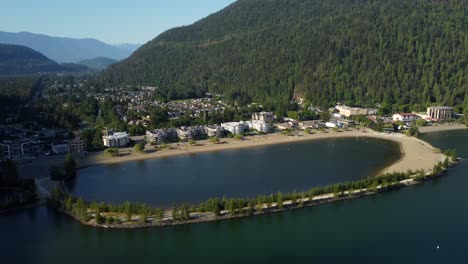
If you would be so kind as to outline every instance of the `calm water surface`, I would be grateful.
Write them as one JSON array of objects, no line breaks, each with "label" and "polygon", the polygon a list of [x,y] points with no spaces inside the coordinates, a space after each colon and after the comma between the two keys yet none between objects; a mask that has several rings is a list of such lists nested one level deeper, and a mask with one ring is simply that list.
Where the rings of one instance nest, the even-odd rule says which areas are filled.
[{"label": "calm water surface", "polygon": [[[466,196],[468,185],[468,161],[450,170],[448,176],[431,182],[390,193],[265,216],[186,226],[127,231],[95,229],[79,225],[67,217],[43,207],[0,217],[0,258],[5,263],[131,263],[299,263],[468,263],[468,200]],[[455,147],[461,156],[468,157],[468,130],[428,134],[425,139],[443,149]]]},{"label": "calm water surface", "polygon": [[396,143],[379,139],[363,138],[341,138],[279,145],[248,149],[232,150],[151,160],[134,161],[118,164],[91,167],[80,171],[77,178],[70,188],[73,193],[88,200],[103,200],[114,203],[120,203],[127,200],[145,202],[154,206],[169,207],[174,203],[193,202],[200,202],[212,197],[255,197],[260,194],[269,194],[279,192],[303,191],[312,187],[353,180],[377,174],[383,168],[400,158],[400,150]]}]

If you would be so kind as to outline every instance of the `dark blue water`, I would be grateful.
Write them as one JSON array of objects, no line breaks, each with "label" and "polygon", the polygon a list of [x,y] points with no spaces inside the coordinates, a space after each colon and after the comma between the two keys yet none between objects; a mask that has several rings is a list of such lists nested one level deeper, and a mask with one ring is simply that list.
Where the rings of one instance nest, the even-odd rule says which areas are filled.
[{"label": "dark blue water", "polygon": [[169,207],[174,203],[179,204],[185,202],[195,203],[204,201],[211,197],[255,197],[260,194],[269,194],[279,192],[304,191],[312,187],[353,180],[377,174],[382,169],[400,158],[400,150],[396,143],[379,139],[363,138],[339,138],[254,148],[183,156],[161,159],[137,161],[87,168],[78,172],[78,177],[71,188],[73,193],[88,200],[103,200],[114,203],[120,203],[127,200],[145,202],[154,206]]},{"label": "dark blue water", "polygon": [[[139,230],[104,230],[82,226],[65,216],[56,213],[43,207],[0,217],[0,259],[5,263],[134,263],[343,263],[468,263],[468,201],[467,197],[468,179],[468,162],[449,170],[448,176],[420,185],[389,193],[264,216],[185,226]],[[425,139],[442,149],[455,147],[461,156],[468,157],[468,130],[427,134]]]}]

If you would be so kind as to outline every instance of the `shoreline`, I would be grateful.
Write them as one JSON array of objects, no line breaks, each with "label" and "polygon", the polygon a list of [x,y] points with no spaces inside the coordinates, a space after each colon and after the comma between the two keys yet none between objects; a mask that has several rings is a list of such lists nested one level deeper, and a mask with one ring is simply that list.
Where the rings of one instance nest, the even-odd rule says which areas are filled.
[{"label": "shoreline", "polygon": [[[103,152],[90,153],[85,157],[76,157],[77,165],[78,170],[93,166],[112,164],[116,164],[131,161],[146,160],[175,157],[185,155],[193,155],[205,153],[265,146],[331,138],[358,137],[365,137],[365,136],[390,140],[399,143],[402,150],[402,156],[399,160],[385,168],[379,173],[401,170],[418,169],[413,165],[421,162],[428,163],[426,162],[434,163],[423,166],[426,169],[431,169],[433,164],[437,162],[426,157],[426,159],[418,158],[419,152],[425,152],[427,149],[414,148],[415,144],[409,144],[412,146],[407,146],[401,142],[411,142],[402,138],[409,138],[402,134],[389,134],[377,133],[367,129],[361,130],[355,130],[339,132],[328,131],[328,133],[314,131],[313,135],[306,135],[301,132],[303,136],[289,136],[278,134],[280,133],[245,137],[243,141],[238,141],[224,138],[220,140],[221,144],[214,144],[207,141],[198,141],[195,146],[191,146],[187,143],[172,144],[172,149],[165,149],[157,151],[153,147],[144,153],[136,153],[133,148],[126,148],[120,149],[124,156],[117,157],[109,157],[104,155]],[[22,164],[18,166],[19,175],[23,178],[33,178],[43,179],[49,177],[49,168],[52,166],[63,166],[63,155],[55,156],[43,156],[32,159],[27,163]],[[426,127],[421,127],[422,133],[430,133],[434,132],[464,129],[468,129],[463,125],[445,125]],[[431,150],[435,149],[430,145]],[[407,158],[411,155],[412,159]]]},{"label": "shoreline", "polygon": [[[363,192],[352,195],[344,195],[337,197],[330,197],[315,199],[310,203],[309,198],[304,198],[302,207],[298,203],[292,204],[290,200],[284,202],[285,204],[283,208],[278,208],[277,204],[273,203],[269,209],[264,208],[262,212],[255,211],[251,214],[245,213],[230,214],[229,212],[225,212],[221,215],[217,216],[211,213],[203,213],[204,216],[199,217],[188,220],[164,220],[165,222],[142,223],[138,222],[117,225],[111,224],[97,224],[94,219],[87,222],[81,220],[75,216],[68,213],[61,209],[55,209],[84,225],[95,228],[105,228],[118,230],[119,229],[125,229],[127,230],[132,229],[155,228],[172,227],[174,226],[198,224],[214,222],[226,220],[260,216],[272,214],[286,211],[302,209],[335,202],[340,201],[360,198],[362,197],[374,195],[381,192],[372,192]],[[419,184],[420,183],[412,183],[407,186]],[[404,188],[406,186],[401,186],[396,189]],[[329,196],[328,194],[323,196]]]},{"label": "shoreline", "polygon": [[421,169],[427,171],[432,169],[433,165],[443,160],[445,156],[439,153],[434,153],[435,148],[424,141],[401,134],[387,134],[374,132],[370,130],[352,130],[348,131],[336,132],[329,131],[328,133],[320,132],[316,132],[313,134],[303,134],[296,136],[290,136],[279,134],[271,134],[256,136],[249,136],[240,141],[232,139],[224,139],[218,144],[209,143],[208,141],[200,141],[194,146],[190,146],[186,143],[172,144],[173,149],[167,149],[142,153],[137,153],[132,149],[128,148],[122,149],[123,156],[113,157],[104,156],[102,153],[91,155],[78,161],[78,169],[82,169],[94,166],[122,163],[132,161],[157,159],[222,151],[260,147],[282,144],[295,143],[322,139],[345,138],[374,138],[393,141],[399,145],[402,154],[401,158],[394,163],[381,170],[379,174],[394,172],[404,172],[410,169],[415,170]]},{"label": "shoreline", "polygon": [[[401,158],[380,171],[376,176],[388,173],[399,172],[404,172],[408,170],[421,170],[430,174],[434,165],[442,162],[446,157],[444,154],[436,153],[434,147],[428,143],[422,140],[401,134],[390,134],[378,133],[371,130],[362,129],[364,130],[356,130],[337,132],[328,131],[327,133],[319,132],[310,135],[288,136],[280,134],[270,134],[259,136],[248,137],[241,141],[236,141],[232,139],[223,140],[223,144],[215,144],[204,142],[205,144],[194,146],[183,145],[177,144],[178,148],[173,148],[147,154],[137,154],[120,157],[104,157],[101,155],[95,159],[97,155],[93,155],[78,161],[78,168],[81,169],[92,166],[96,166],[138,160],[166,158],[178,156],[237,149],[292,143],[314,140],[334,138],[375,138],[393,141],[398,144],[402,154]],[[85,225],[101,228],[130,229],[168,226],[216,221],[228,219],[275,213],[276,212],[313,206],[320,204],[332,202],[339,200],[357,198],[381,192],[379,191],[370,192],[365,190],[360,190],[356,193],[337,197],[329,197],[315,201],[315,197],[311,202],[306,197],[302,205],[296,204],[291,204],[282,208],[270,208],[266,211],[262,212],[256,212],[252,214],[238,214],[232,215],[225,212],[220,216],[210,215],[199,215],[194,219],[183,221],[164,221],[164,223],[131,223],[120,225],[108,226],[104,224],[99,225],[92,222],[84,222],[69,213],[63,212]],[[441,126],[436,129],[426,129],[424,133],[429,133],[439,131],[459,129],[467,129],[463,126]],[[399,183],[398,189],[411,185],[419,184],[426,181],[418,181],[411,179]]]},{"label": "shoreline", "polygon": [[[204,142],[205,144],[190,147],[186,144],[177,144],[178,148],[174,148],[148,154],[137,154],[120,157],[107,157],[94,155],[79,161],[78,165],[80,169],[91,166],[95,166],[138,160],[165,158],[193,154],[254,147],[259,147],[280,144],[293,143],[314,140],[333,138],[375,138],[393,141],[398,144],[402,155],[400,159],[383,169],[378,175],[400,172],[404,172],[408,170],[421,170],[427,175],[431,175],[434,165],[442,163],[446,156],[436,152],[433,146],[422,140],[401,134],[386,134],[364,129],[339,132],[318,132],[310,135],[288,136],[280,134],[272,134],[249,137],[241,141],[236,141],[232,139],[224,139],[224,144],[211,144]],[[279,207],[274,202],[270,207],[266,205],[266,210],[256,211],[248,214],[245,207],[238,214],[231,214],[226,211],[221,212],[221,216],[208,213],[193,213],[188,220],[175,220],[166,216],[170,213],[168,209],[164,211],[166,215],[162,222],[157,222],[153,220],[149,223],[144,223],[131,221],[120,224],[98,224],[93,220],[86,222],[69,213],[57,208],[61,212],[72,217],[82,224],[97,228],[130,229],[157,227],[202,223],[244,217],[268,214],[287,210],[298,209],[341,200],[350,199],[371,195],[385,191],[390,191],[422,183],[433,177],[429,176],[421,181],[413,177],[388,185],[382,184],[375,190],[362,189],[346,191],[338,195],[329,193],[311,198],[299,198],[299,202],[290,200],[284,201],[284,207]],[[442,131],[441,126],[436,130],[427,131],[426,133]],[[463,129],[458,126],[444,130]]]},{"label": "shoreline", "polygon": [[[411,137],[401,134],[387,134],[372,132],[364,132],[356,130],[344,132],[336,132],[330,135],[326,134],[321,137],[310,135],[303,136],[296,140],[282,140],[267,144],[261,144],[259,146],[317,139],[330,138],[347,138],[356,136],[356,138],[378,138],[395,142],[399,145],[402,155],[400,159],[382,170],[379,174],[369,178],[381,178],[376,176],[382,175],[385,178],[387,174],[399,173],[407,176],[397,182],[383,183],[374,188],[354,189],[350,189],[337,193],[325,193],[321,195],[305,198],[304,196],[295,200],[284,200],[284,206],[279,207],[278,203],[266,204],[262,204],[260,211],[258,209],[242,208],[236,213],[233,214],[226,210],[221,211],[219,215],[212,213],[193,211],[187,219],[183,220],[179,219],[175,219],[168,215],[172,214],[170,209],[164,210],[164,217],[160,220],[156,221],[153,215],[147,221],[142,222],[138,219],[142,216],[137,215],[129,221],[124,221],[118,224],[112,224],[96,223],[95,219],[87,220],[83,220],[72,214],[58,207],[57,209],[63,213],[72,217],[83,225],[98,228],[125,229],[135,229],[157,227],[163,227],[179,225],[194,224],[261,215],[313,206],[342,200],[351,199],[377,194],[383,192],[387,192],[423,183],[444,174],[448,168],[456,163],[452,162],[447,166],[442,168],[441,172],[436,171],[435,165],[441,166],[442,162],[448,157],[443,154],[436,152],[434,147],[430,144],[417,138]],[[101,217],[115,217],[116,212],[110,212],[111,215],[102,212]],[[274,134],[286,138],[292,138],[284,135]],[[93,211],[88,208],[88,212],[93,216]],[[121,213],[118,213],[119,217],[123,217]],[[410,166],[406,171],[406,166]]]},{"label": "shoreline", "polygon": [[468,129],[468,127],[464,125],[460,124],[441,124],[443,125],[424,126],[419,128],[420,133],[428,133],[445,131],[460,130]]},{"label": "shoreline", "polygon": [[[298,198],[295,200],[284,200],[281,206],[278,202],[268,203],[264,203],[259,207],[252,209],[245,207],[237,209],[232,213],[226,209],[221,211],[218,216],[212,212],[197,211],[189,213],[189,219],[175,219],[168,215],[172,215],[170,210],[164,211],[164,217],[156,221],[154,216],[150,216],[145,222],[141,222],[141,215],[133,215],[130,221],[117,224],[113,224],[97,223],[92,209],[88,208],[88,212],[94,217],[89,220],[82,220],[77,216],[72,213],[66,211],[60,207],[54,207],[59,211],[66,215],[73,218],[80,223],[86,226],[97,228],[116,229],[136,229],[162,227],[168,227],[180,225],[197,224],[209,222],[271,214],[284,211],[301,209],[334,202],[359,198],[393,191],[412,186],[419,185],[446,175],[449,167],[456,165],[458,162],[450,162],[448,167],[442,167],[440,171],[434,171],[430,173],[422,173],[410,174],[402,179],[395,182],[385,182],[375,187],[368,187],[361,189],[349,189],[336,193],[325,193],[320,195],[307,197]],[[110,215],[106,213],[101,213],[101,217],[107,218]],[[115,217],[116,212],[110,212],[111,217]],[[122,213],[118,213],[119,217],[122,217]]]}]

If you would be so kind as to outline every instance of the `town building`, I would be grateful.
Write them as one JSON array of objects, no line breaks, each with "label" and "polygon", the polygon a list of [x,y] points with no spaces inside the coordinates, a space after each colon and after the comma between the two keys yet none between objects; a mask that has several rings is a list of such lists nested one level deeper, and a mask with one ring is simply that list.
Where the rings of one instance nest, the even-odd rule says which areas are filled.
[{"label": "town building", "polygon": [[347,117],[361,115],[367,115],[365,116],[372,115],[377,115],[378,111],[377,109],[371,108],[367,108],[351,107],[344,105],[338,105],[334,107],[336,108],[334,109],[338,110],[341,117]]},{"label": "town building", "polygon": [[325,127],[325,123],[319,120],[313,120],[311,121],[302,121],[298,123],[300,128],[304,130],[305,129],[307,128],[312,129],[318,129],[323,128]]},{"label": "town building", "polygon": [[367,111],[367,115],[377,115],[378,113],[378,109],[370,108],[368,108]]},{"label": "town building", "polygon": [[397,113],[392,116],[393,121],[401,121],[406,123],[408,122],[412,122],[420,118],[419,116],[413,113]]},{"label": "town building", "polygon": [[158,129],[151,131],[148,130],[146,133],[146,137],[149,142],[155,144],[160,144],[169,142],[173,142],[177,140],[177,133],[176,129],[170,128],[168,129]]},{"label": "town building", "polygon": [[257,112],[252,114],[252,120],[257,120],[262,121],[267,123],[271,123],[274,122],[275,118],[274,113],[272,112]]},{"label": "town building", "polygon": [[349,127],[353,127],[355,126],[355,122],[352,120],[351,120],[340,119],[335,122],[339,125],[337,126],[341,128]]},{"label": "town building", "polygon": [[296,122],[286,122],[278,124],[276,126],[278,129],[279,130],[293,129],[297,127],[298,125],[298,123]]},{"label": "town building", "polygon": [[205,133],[206,133],[208,137],[213,137],[215,136],[219,138],[223,137],[225,133],[224,128],[221,127],[217,125],[212,125],[214,126],[205,126]]},{"label": "town building", "polygon": [[368,110],[363,108],[355,107],[351,107],[344,105],[338,105],[335,107],[338,111],[339,110],[340,115],[347,117],[361,115],[368,115]]},{"label": "town building", "polygon": [[436,120],[445,120],[453,118],[454,110],[452,107],[442,106],[436,106],[434,107],[428,107],[427,110],[427,115]]},{"label": "town building", "polygon": [[70,148],[70,152],[73,153],[84,153],[88,150],[86,148],[87,144],[87,140],[82,138],[78,136],[69,141]]},{"label": "town building", "polygon": [[266,133],[270,132],[271,128],[270,124],[262,120],[253,120],[249,122],[246,122],[247,126],[252,130],[256,130],[260,132]]},{"label": "town building", "polygon": [[103,141],[103,145],[106,147],[123,147],[127,145],[130,141],[130,139],[127,133],[125,132],[116,132],[112,135],[104,136],[102,137]]},{"label": "town building", "polygon": [[2,159],[8,159],[17,160],[25,158],[30,158],[33,156],[32,149],[32,143],[33,142],[28,139],[21,139],[17,140],[4,140],[0,142],[0,146],[1,156]]},{"label": "town building", "polygon": [[58,144],[52,145],[52,151],[53,153],[58,155],[62,154],[66,154],[70,152],[70,144],[64,143],[60,143]]},{"label": "town building", "polygon": [[221,126],[223,129],[228,131],[232,133],[233,134],[243,134],[244,132],[245,127],[243,122],[229,122],[227,123],[222,123]]},{"label": "town building", "polygon": [[204,136],[206,135],[205,128],[201,126],[189,127],[184,127],[184,126],[177,129],[177,135],[180,141],[185,141],[193,139],[199,139]]}]

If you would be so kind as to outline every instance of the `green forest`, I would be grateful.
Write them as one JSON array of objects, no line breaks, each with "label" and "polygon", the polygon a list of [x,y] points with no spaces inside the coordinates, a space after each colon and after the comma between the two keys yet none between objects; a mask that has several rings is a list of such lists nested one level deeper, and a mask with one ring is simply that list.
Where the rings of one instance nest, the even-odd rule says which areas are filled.
[{"label": "green forest", "polygon": [[32,95],[34,88],[38,85],[40,85],[40,76],[29,75],[27,76],[10,76],[6,77],[4,76],[0,76],[0,102],[2,106],[14,104],[19,103],[23,103],[30,99]]},{"label": "green forest", "polygon": [[254,102],[260,103],[269,109],[287,111],[293,99],[302,98],[316,106],[329,106],[339,102],[350,105],[373,106],[384,103],[394,106],[394,110],[404,111],[419,110],[429,105],[439,104],[457,106],[457,111],[468,110],[468,70],[467,66],[468,50],[468,6],[464,0],[445,1],[411,0],[239,0],[230,6],[191,25],[167,31],[142,47],[129,58],[111,66],[99,76],[100,82],[107,86],[142,85],[159,86],[158,94],[168,100],[203,96],[205,92],[221,93],[228,99],[243,104]]}]

